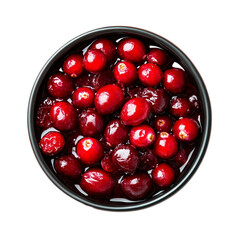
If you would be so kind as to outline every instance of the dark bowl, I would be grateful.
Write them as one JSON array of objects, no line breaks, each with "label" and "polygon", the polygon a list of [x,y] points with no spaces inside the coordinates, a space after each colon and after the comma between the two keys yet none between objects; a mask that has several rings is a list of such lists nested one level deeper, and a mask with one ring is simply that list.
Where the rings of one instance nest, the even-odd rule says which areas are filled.
[{"label": "dark bowl", "polygon": [[[29,101],[28,112],[28,130],[31,143],[34,153],[42,169],[54,184],[64,192],[73,198],[87,205],[101,209],[118,211],[121,210],[135,210],[151,206],[164,200],[171,196],[184,186],[197,170],[205,154],[209,140],[211,128],[211,107],[207,91],[203,81],[197,69],[186,55],[178,48],[173,44],[164,38],[154,33],[142,29],[130,27],[112,26],[114,27],[108,27],[96,29],[80,35],[67,43],[62,47],[49,59],[40,72],[33,86]],[[198,89],[202,105],[202,133],[197,147],[191,157],[191,162],[186,171],[181,174],[176,183],[165,191],[160,192],[147,200],[139,202],[124,204],[118,204],[111,202],[101,202],[90,200],[82,195],[75,192],[60,181],[44,160],[44,157],[40,150],[36,135],[36,128],[35,124],[36,108],[40,95],[39,95],[44,86],[44,79],[48,76],[51,69],[54,65],[60,62],[63,57],[74,49],[79,46],[83,46],[97,38],[102,37],[114,37],[116,36],[119,38],[123,36],[130,36],[143,38],[156,45],[160,46],[173,56],[193,80]]]}]

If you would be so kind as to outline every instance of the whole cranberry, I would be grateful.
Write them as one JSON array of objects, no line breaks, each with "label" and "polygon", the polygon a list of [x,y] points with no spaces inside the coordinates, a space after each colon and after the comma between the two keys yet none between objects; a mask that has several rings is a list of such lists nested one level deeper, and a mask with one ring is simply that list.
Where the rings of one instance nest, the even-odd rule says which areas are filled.
[{"label": "whole cranberry", "polygon": [[102,87],[109,84],[115,83],[117,81],[114,78],[114,76],[111,70],[103,70],[103,71],[99,73],[91,80],[91,84],[95,91],[99,90]]},{"label": "whole cranberry", "polygon": [[72,96],[72,102],[75,107],[82,109],[90,107],[93,105],[94,99],[95,94],[93,90],[87,87],[81,87],[74,91],[73,95]]},{"label": "whole cranberry", "polygon": [[75,179],[80,177],[82,172],[81,164],[80,164],[79,160],[72,155],[65,155],[58,157],[54,162],[54,166],[57,173],[65,177]]},{"label": "whole cranberry", "polygon": [[62,101],[63,102],[56,102],[51,108],[50,112],[50,116],[53,122],[54,127],[55,127],[60,130],[63,131],[71,130],[75,128],[77,121],[77,113],[75,109],[70,103]]},{"label": "whole cranberry", "polygon": [[125,85],[129,85],[133,83],[137,78],[137,70],[134,64],[128,61],[122,61],[118,63],[117,63],[114,68],[114,76],[117,81],[117,82],[121,83]]},{"label": "whole cranberry", "polygon": [[156,64],[160,66],[166,65],[169,61],[169,57],[167,53],[164,50],[156,48],[152,48],[147,55],[147,62]]},{"label": "whole cranberry", "polygon": [[170,132],[172,127],[172,122],[171,118],[165,115],[161,116],[155,118],[153,123],[154,127],[154,129],[158,132]]},{"label": "whole cranberry", "polygon": [[152,181],[150,177],[147,173],[136,173],[134,174],[129,176],[125,176],[122,181],[121,184],[121,188],[122,190],[127,196],[128,197],[133,200],[136,200],[145,198],[150,192],[152,188]]},{"label": "whole cranberry", "polygon": [[91,196],[96,197],[102,197],[106,198],[110,196],[113,192],[114,188],[114,181],[110,174],[107,172],[101,169],[90,169],[82,175],[82,177],[80,183],[81,188],[88,194]]},{"label": "whole cranberry", "polygon": [[173,157],[177,154],[178,150],[178,143],[174,136],[166,132],[162,132],[158,134],[156,140],[154,144],[154,149],[157,155],[161,158],[168,159]]},{"label": "whole cranberry", "polygon": [[84,136],[97,136],[103,132],[104,128],[104,121],[101,115],[100,115],[93,109],[90,108],[83,111],[80,116],[78,122],[80,130]]},{"label": "whole cranberry", "polygon": [[62,134],[58,132],[50,132],[45,135],[44,136],[40,141],[40,146],[44,154],[51,156],[56,154],[62,151],[65,145],[65,140]]},{"label": "whole cranberry", "polygon": [[185,90],[186,86],[185,72],[181,69],[174,68],[170,69],[169,69],[164,72],[164,76],[163,83],[164,87],[169,91],[176,94],[179,93],[183,92]]},{"label": "whole cranberry", "polygon": [[180,149],[174,159],[174,160],[178,167],[180,167],[186,163],[187,159],[187,154],[184,148]]},{"label": "whole cranberry", "polygon": [[138,62],[143,60],[146,54],[146,50],[144,44],[139,40],[135,38],[123,38],[119,43],[117,49],[118,55],[119,55],[121,59],[127,60],[133,62]]},{"label": "whole cranberry", "polygon": [[93,138],[87,137],[85,137],[80,140],[77,145],[77,153],[80,159],[84,164],[89,165],[96,163],[102,159],[104,152],[104,150],[102,144],[97,140]]},{"label": "whole cranberry", "polygon": [[116,172],[117,170],[115,166],[112,161],[111,156],[109,154],[105,154],[103,159],[101,161],[101,165],[103,169],[104,170],[108,172]]},{"label": "whole cranberry", "polygon": [[173,183],[175,179],[175,172],[173,168],[169,165],[166,163],[160,163],[154,170],[153,168],[152,175],[153,181],[161,188],[166,188],[173,184]]},{"label": "whole cranberry", "polygon": [[138,70],[138,75],[139,79],[144,86],[154,87],[160,84],[163,78],[163,73],[161,69],[156,65],[152,63],[148,63],[141,65],[139,69]]},{"label": "whole cranberry", "polygon": [[105,115],[114,113],[116,111],[123,105],[124,101],[124,96],[123,92],[121,88],[114,84],[110,84],[102,87],[97,91],[94,102],[95,104],[96,109],[101,115]]},{"label": "whole cranberry", "polygon": [[140,159],[138,151],[131,145],[125,145],[121,144],[117,146],[112,153],[112,161],[119,171],[122,171],[126,173],[130,173],[135,171],[138,167],[140,162]]},{"label": "whole cranberry", "polygon": [[171,114],[177,117],[181,117],[186,116],[189,114],[190,110],[190,104],[188,100],[184,98],[180,97],[175,97],[177,98],[173,98],[170,102],[170,108],[169,110]]},{"label": "whole cranberry", "polygon": [[120,114],[121,121],[122,121],[124,125],[136,126],[144,122],[148,117],[150,113],[150,104],[143,98],[133,98],[126,102],[123,107]]},{"label": "whole cranberry", "polygon": [[199,127],[198,123],[194,120],[190,118],[181,118],[174,123],[173,128],[173,133],[176,138],[182,141],[191,141],[195,140],[198,135],[199,131]]},{"label": "whole cranberry", "polygon": [[83,73],[84,70],[83,65],[83,59],[82,55],[78,54],[72,54],[64,61],[63,66],[63,71],[68,75],[73,78],[75,78],[79,76]]},{"label": "whole cranberry", "polygon": [[147,147],[154,143],[155,139],[155,133],[153,129],[148,125],[138,125],[140,126],[136,126],[131,129],[129,137],[131,144],[137,147],[142,148]]},{"label": "whole cranberry", "polygon": [[108,146],[113,147],[117,146],[118,144],[126,142],[128,138],[128,132],[129,132],[128,128],[124,125],[123,125],[119,119],[115,119],[115,120],[110,121],[106,127],[104,133],[104,137]]},{"label": "whole cranberry", "polygon": [[83,63],[85,69],[90,72],[94,73],[99,72],[104,69],[105,65],[106,65],[107,59],[105,55],[102,51],[94,49],[90,49],[84,54]]},{"label": "whole cranberry", "polygon": [[90,47],[90,49],[96,49],[102,51],[105,55],[108,61],[111,61],[115,59],[116,55],[116,48],[115,43],[108,39],[103,38],[95,41]]},{"label": "whole cranberry", "polygon": [[144,152],[141,156],[140,161],[139,170],[148,171],[156,167],[157,163],[158,163],[158,159],[156,154],[155,153],[152,149],[147,149],[146,152]]},{"label": "whole cranberry", "polygon": [[73,89],[73,84],[71,79],[67,76],[61,73],[58,73],[54,74],[48,79],[47,86],[48,93],[55,98],[65,98],[69,96],[72,93]]}]

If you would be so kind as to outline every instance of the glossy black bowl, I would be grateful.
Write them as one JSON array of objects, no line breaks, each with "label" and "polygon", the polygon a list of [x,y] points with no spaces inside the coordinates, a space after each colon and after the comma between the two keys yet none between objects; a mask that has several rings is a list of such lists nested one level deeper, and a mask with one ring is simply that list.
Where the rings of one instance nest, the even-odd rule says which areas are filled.
[{"label": "glossy black bowl", "polygon": [[[40,72],[33,86],[29,101],[28,112],[28,128],[31,144],[35,155],[39,163],[43,170],[53,183],[64,192],[73,198],[81,202],[90,206],[102,209],[119,211],[120,210],[134,210],[147,207],[160,202],[166,199],[175,193],[184,186],[193,175],[199,166],[205,154],[209,140],[211,128],[211,107],[207,91],[203,81],[200,75],[195,67],[188,57],[178,48],[173,44],[164,38],[156,34],[142,29],[127,27],[113,26],[115,27],[107,27],[93,30],[80,35],[67,43],[62,47],[49,59]],[[35,123],[36,109],[40,95],[44,85],[44,80],[54,66],[61,61],[63,57],[74,49],[80,46],[82,47],[96,39],[101,37],[115,37],[119,38],[124,36],[130,36],[143,38],[155,45],[160,46],[173,56],[176,60],[185,70],[194,82],[198,89],[202,105],[202,133],[200,138],[198,147],[194,151],[194,153],[191,157],[191,163],[187,170],[182,173],[176,183],[171,187],[165,191],[160,192],[147,200],[133,203],[119,204],[112,202],[103,202],[90,200],[83,195],[76,193],[59,180],[50,167],[46,163],[43,155],[40,151],[36,135],[36,128]]]}]

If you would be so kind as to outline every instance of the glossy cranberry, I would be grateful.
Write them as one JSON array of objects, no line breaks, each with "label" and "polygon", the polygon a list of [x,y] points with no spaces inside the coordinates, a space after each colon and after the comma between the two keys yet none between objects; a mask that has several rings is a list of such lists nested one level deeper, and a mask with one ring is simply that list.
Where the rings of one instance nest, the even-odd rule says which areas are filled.
[{"label": "glossy cranberry", "polygon": [[160,163],[154,170],[153,168],[152,175],[153,180],[160,188],[164,188],[162,189],[169,187],[174,182],[175,178],[175,172],[173,168],[169,165],[166,163]]},{"label": "glossy cranberry", "polygon": [[101,115],[105,115],[114,113],[116,111],[123,105],[124,101],[124,95],[122,90],[121,89],[121,88],[114,84],[110,84],[105,86],[104,86],[97,91],[94,102],[95,104],[96,109]]},{"label": "glossy cranberry", "polygon": [[79,127],[81,131],[84,136],[97,136],[103,132],[104,128],[104,121],[101,115],[100,115],[93,109],[89,108],[89,109],[83,111],[80,116],[78,121]]},{"label": "glossy cranberry", "polygon": [[148,117],[150,113],[150,104],[143,98],[133,98],[126,102],[121,111],[120,118],[124,125],[136,126],[144,122]]},{"label": "glossy cranberry", "polygon": [[111,61],[115,59],[116,55],[116,48],[115,43],[108,39],[102,38],[97,40],[91,45],[90,49],[96,49],[102,51],[105,55],[108,61]]},{"label": "glossy cranberry", "polygon": [[150,177],[147,173],[136,173],[134,174],[129,176],[125,176],[122,181],[121,184],[121,188],[124,193],[131,199],[136,200],[145,198],[150,192],[152,188],[152,181]]},{"label": "glossy cranberry", "polygon": [[170,113],[175,116],[177,117],[181,117],[186,116],[190,113],[190,104],[187,99],[179,97],[177,97],[173,98],[170,102]]},{"label": "glossy cranberry", "polygon": [[172,122],[171,118],[165,115],[161,116],[155,118],[153,123],[154,127],[154,129],[158,132],[170,132],[172,127]]},{"label": "glossy cranberry", "polygon": [[122,171],[126,173],[130,173],[135,171],[138,167],[140,162],[140,157],[138,151],[131,145],[125,145],[121,144],[116,147],[112,153],[112,161],[119,171]]},{"label": "glossy cranberry", "polygon": [[105,55],[102,51],[94,49],[90,50],[88,50],[85,54],[83,59],[83,63],[84,67],[87,71],[92,72],[94,73],[99,72],[104,69],[105,65],[106,65],[107,59]]},{"label": "glossy cranberry", "polygon": [[101,161],[101,165],[103,169],[104,170],[108,172],[116,172],[117,170],[115,166],[112,161],[111,156],[109,154],[105,154],[103,159]]},{"label": "glossy cranberry", "polygon": [[65,177],[71,178],[75,179],[80,177],[82,172],[81,164],[80,164],[79,160],[72,155],[64,155],[57,158],[54,163],[55,171],[56,169],[57,173]]},{"label": "glossy cranberry", "polygon": [[166,89],[171,92],[177,94],[175,93],[180,93],[184,91],[186,87],[186,84],[185,73],[182,69],[172,68],[173,69],[169,69],[164,72],[164,77],[163,84]]},{"label": "glossy cranberry", "polygon": [[40,146],[44,154],[52,156],[52,155],[56,155],[58,153],[62,151],[65,145],[65,140],[62,134],[58,132],[50,132],[45,135],[44,136],[40,141]]},{"label": "glossy cranberry", "polygon": [[168,63],[169,61],[169,57],[168,55],[164,50],[156,48],[152,48],[154,49],[151,49],[147,55],[147,60],[149,63],[153,63],[158,65],[161,66],[162,66]]},{"label": "glossy cranberry", "polygon": [[119,43],[117,49],[117,51],[121,59],[127,60],[133,62],[138,62],[143,60],[145,56],[146,52],[146,50],[144,44],[139,40],[135,38],[123,38]]},{"label": "glossy cranberry", "polygon": [[115,120],[110,121],[106,127],[104,133],[104,137],[108,146],[113,147],[117,146],[118,144],[126,142],[128,138],[128,132],[129,132],[128,128],[124,125],[123,125],[119,119],[115,119]]},{"label": "glossy cranberry", "polygon": [[61,73],[58,73],[54,74],[48,79],[47,86],[48,93],[55,98],[65,98],[69,96],[72,93],[73,89],[73,84],[71,79],[67,76]]},{"label": "glossy cranberry", "polygon": [[99,90],[102,87],[109,84],[115,83],[117,81],[114,78],[114,76],[111,70],[105,70],[96,75],[95,76],[91,81],[91,84],[95,91]]},{"label": "glossy cranberry", "polygon": [[154,144],[154,149],[157,155],[161,158],[168,159],[173,157],[177,154],[178,150],[178,143],[174,136],[166,132],[162,132],[158,134],[156,140]]},{"label": "glossy cranberry", "polygon": [[80,158],[80,159],[84,164],[89,165],[96,163],[102,159],[104,152],[104,150],[102,144],[97,140],[93,138],[87,137],[85,137],[80,140],[77,145],[77,153]]},{"label": "glossy cranberry", "polygon": [[91,196],[98,197],[102,197],[106,198],[110,196],[112,194],[114,187],[114,181],[110,174],[107,172],[101,169],[90,169],[82,175],[82,177],[80,183],[81,188],[88,194]]},{"label": "glossy cranberry", "polygon": [[51,118],[55,127],[60,130],[63,131],[71,130],[75,128],[77,121],[77,113],[75,109],[70,103],[62,101],[63,102],[58,102],[54,104],[51,108],[50,113]]},{"label": "glossy cranberry", "polygon": [[194,120],[190,118],[181,118],[174,123],[173,128],[173,133],[176,138],[182,141],[191,141],[195,140],[198,135],[199,131],[199,127],[197,122]]},{"label": "glossy cranberry", "polygon": [[180,149],[174,159],[176,164],[177,164],[178,167],[180,167],[186,163],[187,159],[187,154],[184,148],[183,148],[181,149]]},{"label": "glossy cranberry", "polygon": [[117,63],[114,68],[114,76],[116,80],[120,83],[124,84],[125,85],[129,85],[133,83],[137,78],[137,70],[134,64],[128,61],[122,61],[118,63]]},{"label": "glossy cranberry", "polygon": [[153,129],[148,125],[138,125],[140,126],[133,127],[130,132],[129,138],[132,145],[133,145],[136,147],[142,148],[147,147],[154,143],[155,139],[155,133]]},{"label": "glossy cranberry", "polygon": [[141,65],[139,69],[138,70],[138,75],[139,79],[144,86],[154,87],[160,84],[163,78],[163,73],[161,69],[156,65],[152,63],[148,63]]},{"label": "glossy cranberry", "polygon": [[144,152],[141,156],[140,161],[139,170],[148,171],[156,167],[157,163],[158,163],[158,159],[156,154],[155,153],[152,149],[147,149],[146,152]]},{"label": "glossy cranberry", "polygon": [[83,65],[83,57],[79,54],[72,54],[64,61],[63,66],[63,71],[68,75],[73,78],[75,78],[79,76],[83,73],[84,70]]},{"label": "glossy cranberry", "polygon": [[75,107],[82,109],[87,108],[92,106],[94,101],[94,97],[95,95],[93,90],[87,87],[81,87],[74,91],[73,95],[72,96],[72,102]]}]

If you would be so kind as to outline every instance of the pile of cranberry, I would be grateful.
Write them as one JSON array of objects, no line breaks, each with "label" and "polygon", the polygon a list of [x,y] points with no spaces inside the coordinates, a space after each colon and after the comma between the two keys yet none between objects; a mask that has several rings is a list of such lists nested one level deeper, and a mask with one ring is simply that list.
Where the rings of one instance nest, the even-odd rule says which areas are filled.
[{"label": "pile of cranberry", "polygon": [[193,82],[181,67],[173,67],[174,59],[165,51],[159,47],[151,45],[144,41],[133,37],[126,37],[115,40],[106,38],[97,39],[84,48],[75,49],[62,59],[62,63],[53,69],[46,81],[37,110],[36,122],[40,148],[48,164],[62,181],[79,193],[94,199],[123,202],[127,200],[143,200],[172,186],[188,164],[190,156],[197,144],[201,130],[201,113],[198,92]]}]

